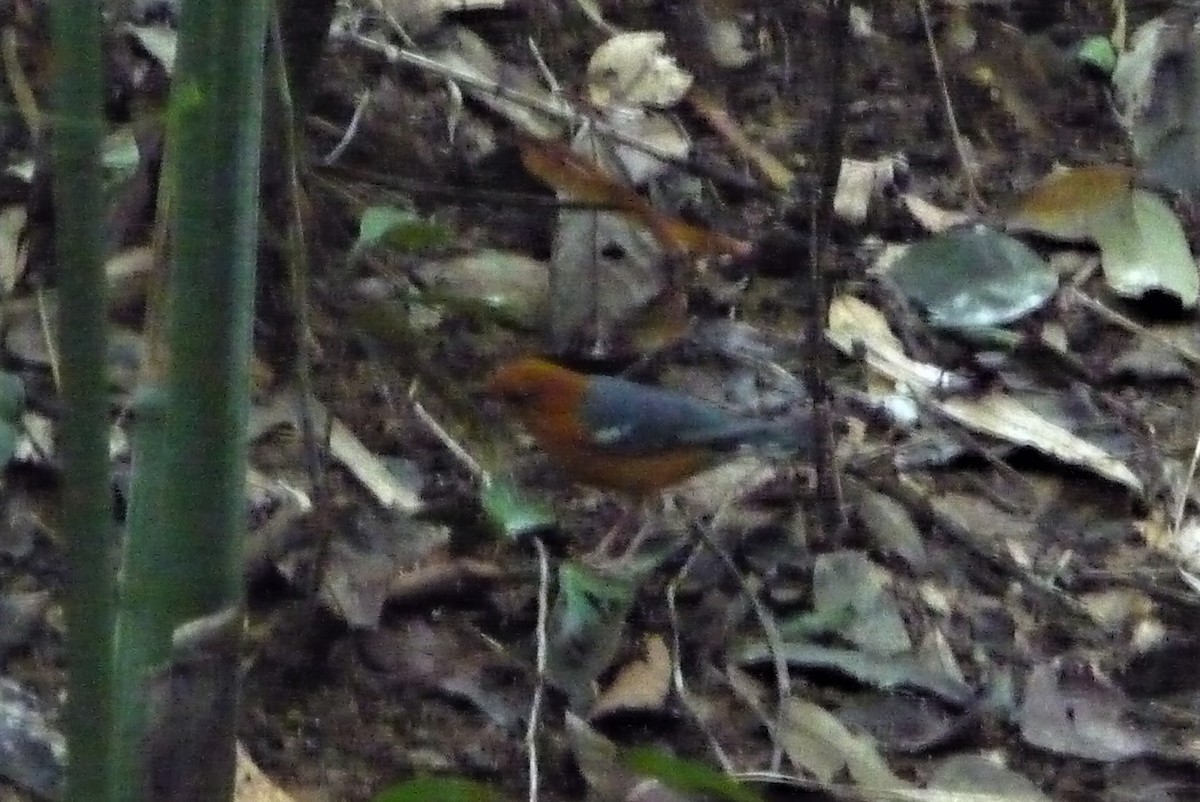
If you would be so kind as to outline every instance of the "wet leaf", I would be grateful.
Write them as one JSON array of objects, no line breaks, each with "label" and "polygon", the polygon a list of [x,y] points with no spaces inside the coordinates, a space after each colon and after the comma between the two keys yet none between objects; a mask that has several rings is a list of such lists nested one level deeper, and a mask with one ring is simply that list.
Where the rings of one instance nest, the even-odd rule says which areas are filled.
[{"label": "wet leaf", "polygon": [[1018,232],[1032,231],[1060,239],[1099,243],[1098,233],[1104,229],[1121,228],[1120,220],[1132,217],[1131,199],[1135,170],[1122,165],[1095,165],[1056,171],[1047,176],[1019,197],[1005,216],[1006,229]]},{"label": "wet leaf", "polygon": [[844,550],[819,556],[814,567],[813,588],[813,604],[815,612],[833,615],[844,612],[848,617],[837,635],[865,650],[881,655],[892,655],[908,651],[912,644],[894,597],[886,588],[889,576],[860,552]]},{"label": "wet leaf", "polygon": [[173,73],[177,44],[177,33],[175,29],[167,25],[131,25],[126,29],[130,35],[134,37],[145,51],[161,65],[169,77]]},{"label": "wet leaf", "polygon": [[900,290],[927,312],[930,324],[941,327],[972,328],[1001,325],[1012,322],[1041,307],[1057,290],[1057,275],[1043,259],[1021,242],[980,224],[949,230],[913,245],[901,255],[887,273]]},{"label": "wet leaf", "polygon": [[[394,578],[416,559],[426,559],[436,549],[445,547],[449,536],[445,529],[424,522],[406,521],[400,524],[406,530],[402,537],[397,537],[397,521],[368,521],[359,526],[355,537],[338,537],[330,543],[321,578],[320,597],[330,610],[352,627],[360,629],[371,629],[378,626],[383,607],[390,596]],[[297,555],[289,555],[280,567],[285,576],[296,574],[291,564]]]},{"label": "wet leaf", "polygon": [[21,418],[25,408],[25,391],[24,382],[15,374],[7,372],[0,372],[0,466],[5,465],[15,454],[22,435]]},{"label": "wet leaf", "polygon": [[632,790],[641,784],[641,779],[620,760],[620,749],[617,744],[599,733],[584,720],[568,711],[565,716],[565,726],[572,753],[590,792],[589,799],[621,801],[629,800]]},{"label": "wet leaf", "polygon": [[923,573],[928,569],[929,559],[924,546],[924,540],[909,511],[892,497],[864,488],[855,506],[866,535],[883,551],[898,555],[914,573]]},{"label": "wet leaf", "polygon": [[296,802],[296,798],[286,792],[255,764],[242,744],[238,742],[236,746],[236,772],[234,798],[235,802]]},{"label": "wet leaf", "polygon": [[5,296],[9,296],[25,271],[27,251],[21,247],[22,232],[26,224],[26,212],[23,206],[13,205],[0,209],[0,292]]},{"label": "wet leaf", "polygon": [[936,700],[918,694],[854,694],[837,709],[837,716],[853,730],[869,734],[884,752],[897,752],[905,754],[921,754],[945,745],[960,733],[960,718],[971,713],[955,715]]},{"label": "wet leaf", "polygon": [[11,422],[17,422],[25,409],[26,401],[25,385],[21,377],[16,374],[8,372],[0,372],[0,420]]},{"label": "wet leaf", "polygon": [[57,798],[61,793],[63,781],[66,750],[65,739],[51,724],[46,705],[31,691],[8,677],[0,677],[0,773],[6,780],[43,798]]},{"label": "wet leaf", "polygon": [[749,249],[746,243],[719,233],[700,228],[664,214],[656,209],[628,185],[608,174],[593,161],[562,144],[525,139],[521,146],[522,162],[530,173],[570,198],[621,211],[649,229],[664,248],[673,252],[693,255],[743,253]]},{"label": "wet leaf", "polygon": [[1109,77],[1113,74],[1117,64],[1119,55],[1109,37],[1096,35],[1086,38],[1080,43],[1075,52],[1075,58],[1080,64],[1102,76]]},{"label": "wet leaf", "polygon": [[[672,155],[680,160],[685,159],[691,150],[691,143],[686,132],[677,120],[667,114],[659,112],[650,112],[639,110],[615,112],[609,115],[611,124],[627,136],[631,137],[656,151]],[[613,141],[611,145],[613,152],[630,184],[639,187],[664,177],[678,184],[687,180],[676,165],[632,145]]]},{"label": "wet leaf", "polygon": [[697,3],[695,9],[699,17],[698,21],[703,31],[706,50],[716,64],[725,69],[732,70],[741,69],[749,65],[758,55],[755,50],[747,46],[748,36],[746,15],[734,4],[718,3]]},{"label": "wet leaf", "polygon": [[1107,283],[1117,294],[1138,299],[1152,289],[1175,296],[1185,308],[1193,308],[1200,297],[1200,276],[1180,222],[1168,205],[1155,195],[1139,190],[1133,194],[1133,227],[1118,231],[1105,231],[1101,236],[1102,265]]},{"label": "wet leaf", "polygon": [[550,344],[557,350],[563,350],[580,341],[612,342],[620,331],[627,331],[630,318],[646,308],[663,292],[667,279],[660,263],[661,252],[654,238],[642,227],[627,217],[609,212],[591,212],[563,209],[553,240],[550,315]]},{"label": "wet leaf", "polygon": [[34,632],[46,619],[51,606],[51,598],[48,591],[13,591],[0,595],[0,658],[5,658],[11,648],[28,644]]},{"label": "wet leaf", "polygon": [[695,87],[688,95],[689,106],[698,114],[719,134],[730,147],[748,161],[776,190],[785,191],[790,187],[794,179],[793,172],[760,144],[744,133],[741,126],[721,103],[709,93]]},{"label": "wet leaf", "polygon": [[[139,163],[139,151],[133,128],[127,124],[116,129],[104,138],[101,148],[101,163],[106,172],[105,176],[106,186],[110,187],[119,183],[133,174]],[[6,169],[8,173],[22,178],[27,182],[33,180],[36,167],[34,159],[28,158],[9,165]]]},{"label": "wet leaf", "polygon": [[1015,26],[983,14],[971,13],[967,4],[950,7],[951,23],[946,29],[946,51],[950,61],[969,79],[986,90],[1024,130],[1043,137],[1050,135],[1044,110],[1055,102],[1055,93],[1061,91],[1075,72],[1069,55],[1061,52],[1047,37],[1032,35]]},{"label": "wet leaf", "polygon": [[[521,131],[538,139],[548,140],[560,136],[565,126],[561,118],[574,114],[568,103],[545,89],[531,70],[515,66],[508,60],[502,60],[494,53],[490,44],[477,34],[463,26],[454,26],[438,38],[441,49],[429,52],[429,57],[448,69],[460,72],[483,86],[466,81],[455,84],[461,92],[494,111]],[[522,98],[530,98],[533,103],[514,98],[501,91],[489,91],[488,84],[518,92]],[[561,115],[551,113],[552,109],[561,109]]]},{"label": "wet leaf", "polygon": [[519,732],[528,709],[528,697],[533,692],[532,680],[514,660],[499,652],[476,632],[452,620],[444,618],[431,622],[415,616],[381,626],[377,630],[359,633],[358,644],[364,664],[376,672],[390,685],[407,693],[426,692],[464,702],[487,717],[496,726],[510,733]]},{"label": "wet leaf", "polygon": [[973,430],[1036,449],[1070,465],[1081,465],[1136,492],[1142,492],[1142,482],[1122,460],[1041,415],[1016,399],[996,390],[982,396],[966,397],[947,396],[959,381],[942,367],[909,359],[880,312],[862,301],[848,296],[840,296],[831,302],[827,336],[844,354],[861,356],[872,370],[923,398],[941,413]]}]

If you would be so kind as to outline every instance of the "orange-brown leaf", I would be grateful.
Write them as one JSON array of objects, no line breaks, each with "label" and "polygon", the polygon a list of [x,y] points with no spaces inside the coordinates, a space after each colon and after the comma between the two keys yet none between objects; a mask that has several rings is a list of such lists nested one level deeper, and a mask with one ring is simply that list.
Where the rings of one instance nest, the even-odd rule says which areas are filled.
[{"label": "orange-brown leaf", "polygon": [[733,253],[745,253],[749,244],[720,233],[701,228],[660,212],[630,187],[609,175],[593,162],[560,143],[527,139],[522,141],[520,149],[523,165],[535,176],[547,184],[577,200],[616,210],[628,214],[651,231],[662,246],[671,252],[695,255]]}]

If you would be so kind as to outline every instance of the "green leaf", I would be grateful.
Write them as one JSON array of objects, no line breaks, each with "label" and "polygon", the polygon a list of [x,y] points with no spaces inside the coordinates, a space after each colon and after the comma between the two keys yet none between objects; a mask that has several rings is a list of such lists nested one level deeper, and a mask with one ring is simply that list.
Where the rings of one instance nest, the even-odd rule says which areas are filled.
[{"label": "green leaf", "polygon": [[621,643],[626,618],[635,599],[636,583],[629,578],[606,573],[575,563],[564,563],[559,569],[557,598],[551,613],[548,673],[555,683],[570,695],[572,710],[580,710],[590,702],[595,679],[608,667]]},{"label": "green leaf", "polygon": [[631,769],[639,774],[657,779],[669,787],[684,794],[702,794],[734,802],[762,802],[762,797],[750,787],[741,784],[731,777],[718,770],[697,761],[680,758],[664,751],[648,747],[637,747],[624,754],[624,763]]},{"label": "green leaf", "polygon": [[517,485],[505,477],[494,476],[483,488],[480,499],[485,519],[491,529],[510,540],[518,540],[524,537],[544,532],[555,527],[557,522],[552,510],[524,494]]},{"label": "green leaf", "polygon": [[18,375],[7,372],[0,372],[0,421],[17,422],[25,408],[26,397],[24,383]]},{"label": "green leaf", "polygon": [[506,802],[506,797],[494,788],[486,784],[465,778],[451,777],[418,777],[387,789],[375,797],[373,802]]},{"label": "green leaf", "polygon": [[944,328],[976,328],[1010,323],[1040,308],[1057,289],[1057,275],[1043,259],[1020,241],[980,224],[954,228],[909,247],[887,273],[900,290],[927,313],[930,324]]},{"label": "green leaf", "polygon": [[386,206],[367,207],[360,219],[359,234],[352,250],[356,253],[369,248],[382,245],[404,252],[420,252],[451,245],[454,240],[454,232],[444,225],[422,218],[412,210]]},{"label": "green leaf", "polygon": [[568,562],[562,565],[559,572],[559,590],[565,605],[562,622],[566,630],[576,634],[601,623],[612,612],[627,610],[634,599],[635,584],[625,578],[594,570],[579,563]]},{"label": "green leaf", "polygon": [[1116,68],[1118,57],[1117,51],[1108,37],[1096,35],[1086,39],[1076,48],[1075,57],[1078,63],[1104,76],[1111,76]]},{"label": "green leaf", "polygon": [[1113,225],[1097,231],[1105,280],[1114,292],[1125,297],[1138,298],[1153,290],[1173,295],[1186,308],[1194,307],[1200,297],[1200,279],[1183,228],[1172,209],[1156,195],[1144,190],[1135,190],[1132,196],[1132,214],[1115,220]]},{"label": "green leaf", "polygon": [[20,434],[19,430],[14,426],[6,422],[0,422],[0,468],[9,462],[16,452],[16,448]]}]

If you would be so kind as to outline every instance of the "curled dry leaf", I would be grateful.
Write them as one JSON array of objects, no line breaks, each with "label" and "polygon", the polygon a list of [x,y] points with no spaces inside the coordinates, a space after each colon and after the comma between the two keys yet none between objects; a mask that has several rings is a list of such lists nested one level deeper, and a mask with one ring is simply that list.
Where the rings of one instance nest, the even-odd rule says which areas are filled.
[{"label": "curled dry leaf", "polygon": [[663,52],[666,36],[659,31],[637,31],[618,34],[597,48],[589,63],[587,73],[590,99],[598,106],[649,106],[665,108],[677,104],[691,87],[693,77],[677,65],[674,58]]}]

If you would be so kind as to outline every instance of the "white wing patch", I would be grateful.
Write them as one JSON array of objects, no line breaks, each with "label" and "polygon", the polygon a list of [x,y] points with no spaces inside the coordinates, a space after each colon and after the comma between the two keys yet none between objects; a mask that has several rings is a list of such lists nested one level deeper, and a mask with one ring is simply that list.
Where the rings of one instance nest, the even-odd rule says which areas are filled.
[{"label": "white wing patch", "polygon": [[633,432],[633,427],[629,425],[613,425],[596,429],[593,434],[594,441],[599,445],[612,445],[624,443],[629,441]]}]

